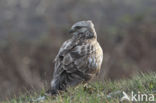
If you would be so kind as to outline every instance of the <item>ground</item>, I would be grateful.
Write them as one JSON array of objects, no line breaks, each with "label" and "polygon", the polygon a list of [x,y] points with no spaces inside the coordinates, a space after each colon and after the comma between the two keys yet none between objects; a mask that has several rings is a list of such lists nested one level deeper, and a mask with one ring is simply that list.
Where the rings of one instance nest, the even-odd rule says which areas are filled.
[{"label": "ground", "polygon": [[[138,99],[139,95],[141,99],[141,95],[143,94],[147,94],[147,98],[147,100],[149,100],[150,96],[152,96],[148,94],[150,94],[154,95],[155,98],[154,98],[156,102],[156,73],[145,73],[147,74],[141,73],[138,74],[132,78],[128,79],[114,80],[115,81],[110,80],[106,80],[103,82],[94,82],[90,84],[85,87],[82,85],[77,86],[79,87],[73,88],[69,88],[68,91],[58,95],[59,96],[47,97],[46,97],[44,101],[36,102],[31,102],[32,100],[44,95],[45,90],[44,89],[38,93],[37,92],[33,93],[27,93],[18,97],[13,98],[13,99],[2,102],[3,103],[41,103],[39,102],[46,103],[122,103],[120,101],[123,96],[123,91],[129,95],[130,95],[132,91],[136,94],[137,94],[136,98]],[[138,103],[151,103],[148,101],[144,101],[146,100],[146,98],[143,98],[144,100]],[[127,101],[123,101],[126,103],[131,103],[133,102]],[[150,102],[153,103],[155,102]]]}]

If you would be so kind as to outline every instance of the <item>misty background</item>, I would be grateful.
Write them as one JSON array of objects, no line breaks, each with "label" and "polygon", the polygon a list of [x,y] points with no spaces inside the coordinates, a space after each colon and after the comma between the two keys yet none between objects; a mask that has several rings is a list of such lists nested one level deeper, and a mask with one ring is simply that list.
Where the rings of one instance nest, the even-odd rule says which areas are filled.
[{"label": "misty background", "polygon": [[104,58],[102,67],[100,75],[96,78],[102,81],[105,79],[117,80],[123,78],[130,78],[139,72],[152,72],[156,71],[156,0],[0,0],[0,100],[8,98],[11,96],[17,95],[28,90],[40,90],[46,86],[48,87],[51,79],[52,79],[52,74],[54,67],[53,61],[60,47],[63,42],[71,37],[71,35],[67,33],[73,23],[83,20],[92,20],[95,25],[96,31],[98,36],[98,40],[102,46],[104,54]]}]

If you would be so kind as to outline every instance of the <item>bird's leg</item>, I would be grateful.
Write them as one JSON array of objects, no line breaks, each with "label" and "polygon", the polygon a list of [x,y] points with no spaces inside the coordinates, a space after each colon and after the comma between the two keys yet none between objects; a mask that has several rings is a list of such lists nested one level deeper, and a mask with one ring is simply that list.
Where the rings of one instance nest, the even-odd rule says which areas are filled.
[{"label": "bird's leg", "polygon": [[84,89],[86,86],[86,88],[91,87],[89,88],[93,87],[91,88],[96,88],[93,84],[89,83],[85,83],[84,85]]},{"label": "bird's leg", "polygon": [[91,94],[96,91],[96,87],[90,83],[86,83],[85,85],[84,83],[84,91],[89,92],[87,93]]}]

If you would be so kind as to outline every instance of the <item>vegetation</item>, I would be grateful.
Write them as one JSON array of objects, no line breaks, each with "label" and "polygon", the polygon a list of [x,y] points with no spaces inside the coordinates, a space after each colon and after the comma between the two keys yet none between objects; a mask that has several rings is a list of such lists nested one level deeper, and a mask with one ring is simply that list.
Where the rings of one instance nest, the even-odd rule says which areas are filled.
[{"label": "vegetation", "polygon": [[[104,55],[103,63],[100,75],[98,80],[102,81],[105,79],[117,80],[123,78],[125,79],[130,78],[137,72],[147,72],[151,71],[156,72],[156,25],[156,11],[155,0],[74,0],[6,0],[0,0],[0,102],[15,95],[19,95],[19,92],[25,93],[24,90],[28,90],[32,92],[34,89],[32,88],[38,89],[34,91],[42,90],[40,89],[45,87],[45,80],[49,84],[52,77],[54,66],[53,60],[57,54],[60,47],[63,42],[72,37],[67,33],[73,23],[82,20],[92,20],[95,25],[96,31],[98,36],[98,40],[103,49]],[[23,97],[26,102],[31,98],[36,98],[43,93],[38,93],[29,95],[27,94],[29,99],[25,99],[26,96]],[[104,88],[112,82],[106,81],[103,83],[93,84],[100,85]],[[107,94],[115,91],[108,89],[107,93],[105,89],[103,99],[106,93]],[[76,93],[76,90],[80,91],[84,89],[80,86],[73,92]],[[76,100],[78,94],[73,94]],[[121,81],[119,81],[114,83],[119,85]],[[54,97],[53,101],[57,101],[58,99]],[[74,100],[67,98],[73,102]],[[117,90],[120,88],[116,86]],[[93,97],[91,93],[90,98]],[[23,100],[21,96],[22,102]],[[16,99],[12,101],[16,101]],[[104,83],[106,82],[109,84]]]},{"label": "vegetation", "polygon": [[[40,102],[49,103],[120,103],[120,100],[123,95],[122,92],[123,91],[129,94],[133,91],[134,93],[138,93],[139,92],[145,94],[143,93],[149,94],[153,94],[155,97],[155,101],[156,99],[156,74],[154,73],[144,74],[142,73],[138,75],[133,77],[133,78],[125,80],[126,79],[122,80],[122,79],[117,81],[105,80],[103,83],[99,82],[95,82],[84,87],[83,85],[79,85],[78,87],[74,88],[69,88],[67,92],[62,93],[57,96],[50,97],[46,97],[44,101],[40,101]],[[43,96],[45,91],[43,90],[39,93],[29,93],[24,95],[7,101],[2,103],[31,103],[32,99],[38,98],[39,96]],[[124,101],[126,103],[130,103],[132,102]],[[146,102],[140,102],[142,103],[146,103]],[[32,103],[36,103],[38,102],[34,102]],[[147,103],[150,103],[148,101]]]}]

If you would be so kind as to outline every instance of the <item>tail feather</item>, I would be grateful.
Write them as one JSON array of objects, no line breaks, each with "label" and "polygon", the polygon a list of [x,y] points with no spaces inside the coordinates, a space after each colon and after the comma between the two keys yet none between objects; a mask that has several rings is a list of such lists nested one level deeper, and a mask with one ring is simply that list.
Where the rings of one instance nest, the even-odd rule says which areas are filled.
[{"label": "tail feather", "polygon": [[66,91],[66,89],[68,86],[72,86],[72,87],[76,86],[81,83],[83,83],[83,81],[87,81],[91,78],[87,76],[89,75],[86,76],[82,73],[78,71],[76,71],[72,73],[68,73],[65,71],[63,71],[60,75],[56,76],[55,75],[51,83],[51,88],[48,92],[52,94],[52,95],[57,94],[58,94],[59,91]]},{"label": "tail feather", "polygon": [[49,95],[49,93],[53,95],[58,94],[59,91],[65,91],[67,86],[67,80],[66,82],[67,78],[67,75],[65,71],[60,75],[55,77],[54,77],[51,83],[51,90],[50,88],[47,92]]}]

